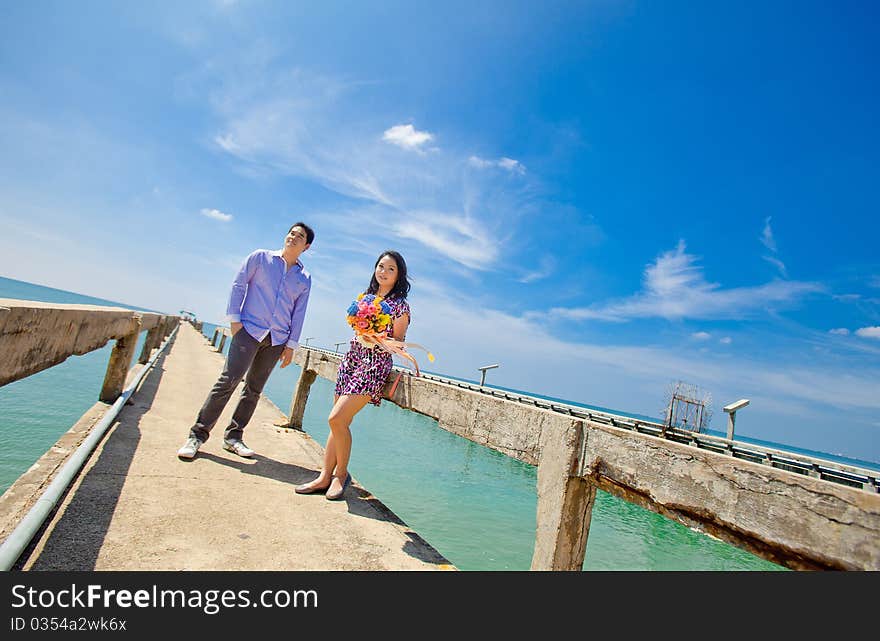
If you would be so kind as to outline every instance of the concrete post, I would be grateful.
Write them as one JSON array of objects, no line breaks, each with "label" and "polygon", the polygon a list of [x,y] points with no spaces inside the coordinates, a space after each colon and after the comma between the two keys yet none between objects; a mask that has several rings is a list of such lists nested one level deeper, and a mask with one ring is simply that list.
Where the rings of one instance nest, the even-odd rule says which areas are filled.
[{"label": "concrete post", "polygon": [[218,352],[222,353],[225,343],[227,337],[225,329],[224,329],[222,334],[221,337],[219,345],[217,349]]},{"label": "concrete post", "polygon": [[164,318],[152,328],[148,330],[141,353],[138,359],[138,363],[145,364],[149,359],[153,349],[159,346],[162,338],[163,328],[167,322]]},{"label": "concrete post", "polygon": [[538,466],[538,488],[536,543],[531,566],[532,570],[563,571],[581,571],[583,563],[591,516],[596,494],[596,486],[577,475],[582,441],[585,437],[583,423],[579,421],[572,421],[564,431],[549,424],[546,429],[548,433],[542,434],[543,445]]},{"label": "concrete post", "polygon": [[317,372],[308,368],[311,352],[307,351],[306,358],[292,398],[287,427],[299,430],[302,430],[302,421],[310,389],[317,376]]},{"label": "concrete post", "polygon": [[216,345],[219,333],[222,329],[218,327],[219,328],[215,328],[215,330],[212,336],[210,343],[212,347],[215,347]]},{"label": "concrete post", "polygon": [[156,333],[151,349],[159,347],[167,334],[169,323],[168,317],[163,317],[155,328]]},{"label": "concrete post", "polygon": [[157,348],[161,343],[170,333],[173,327],[174,319],[173,317],[167,317],[163,319],[160,325],[161,329],[158,337],[157,338]]},{"label": "concrete post", "polygon": [[123,390],[136,345],[141,324],[140,319],[136,319],[136,330],[121,338],[117,339],[109,360],[99,400],[108,403],[113,403],[119,396]]},{"label": "concrete post", "polygon": [[171,317],[166,317],[161,320],[160,326],[160,330],[159,335],[157,338],[157,346],[169,335],[172,326],[171,321]]}]

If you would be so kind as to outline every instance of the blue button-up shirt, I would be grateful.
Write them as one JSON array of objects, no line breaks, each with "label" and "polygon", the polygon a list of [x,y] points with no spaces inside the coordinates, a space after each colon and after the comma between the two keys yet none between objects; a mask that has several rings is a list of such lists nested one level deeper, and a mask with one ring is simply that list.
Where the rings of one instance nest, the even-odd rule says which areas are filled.
[{"label": "blue button-up shirt", "polygon": [[234,280],[226,313],[230,322],[241,322],[244,330],[260,342],[270,333],[272,345],[284,344],[295,350],[300,337],[311,287],[311,276],[299,261],[288,269],[281,251],[260,250],[253,252],[247,257]]}]

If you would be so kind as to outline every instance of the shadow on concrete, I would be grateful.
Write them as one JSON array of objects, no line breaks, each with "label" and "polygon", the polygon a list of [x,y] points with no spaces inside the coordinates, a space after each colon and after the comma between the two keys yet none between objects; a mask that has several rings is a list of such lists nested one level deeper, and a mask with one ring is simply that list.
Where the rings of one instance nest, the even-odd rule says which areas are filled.
[{"label": "shadow on concrete", "polygon": [[256,453],[251,459],[239,458],[233,459],[200,450],[197,457],[236,469],[243,473],[280,481],[295,486],[309,481],[315,477],[315,470],[288,463],[282,462]]},{"label": "shadow on concrete", "polygon": [[[411,539],[403,545],[403,551],[412,557],[427,563],[439,565],[452,565],[452,564],[378,499],[362,487],[350,484],[343,499],[347,505],[350,514],[362,517],[396,524],[405,530],[405,534]],[[245,474],[250,474],[281,481],[291,485],[292,500],[294,500],[293,487],[310,481],[316,477],[318,470],[283,462],[258,454],[250,459],[237,458],[233,459],[207,452],[200,451],[198,457],[231,467]],[[325,500],[323,493],[313,495],[295,495],[297,500],[301,498],[308,500]]]},{"label": "shadow on concrete", "polygon": [[[94,570],[135,451],[140,441],[140,419],[149,411],[164,373],[164,363],[168,350],[158,356],[152,369],[145,375],[137,389],[105,435],[101,455],[82,480],[73,497],[30,569],[36,571],[89,571]],[[25,565],[58,509],[50,516],[19,561],[19,569]],[[75,483],[76,478],[58,504],[63,503]]]}]

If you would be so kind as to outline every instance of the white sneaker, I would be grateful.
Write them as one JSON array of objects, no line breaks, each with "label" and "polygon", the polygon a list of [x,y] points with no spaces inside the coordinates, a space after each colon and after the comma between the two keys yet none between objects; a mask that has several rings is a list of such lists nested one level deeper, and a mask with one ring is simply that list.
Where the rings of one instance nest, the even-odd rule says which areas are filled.
[{"label": "white sneaker", "polygon": [[248,458],[252,457],[255,453],[252,449],[248,448],[241,440],[224,440],[223,444],[223,448],[240,456]]},{"label": "white sneaker", "polygon": [[177,452],[178,457],[182,459],[193,459],[202,444],[200,440],[194,437],[190,437],[182,447]]}]

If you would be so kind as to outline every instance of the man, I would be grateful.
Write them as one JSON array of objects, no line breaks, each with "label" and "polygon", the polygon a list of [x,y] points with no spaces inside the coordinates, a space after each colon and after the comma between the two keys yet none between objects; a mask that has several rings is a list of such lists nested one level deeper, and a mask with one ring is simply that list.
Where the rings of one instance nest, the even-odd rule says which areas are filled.
[{"label": "man", "polygon": [[263,388],[276,362],[280,360],[282,369],[289,365],[300,337],[311,287],[311,277],[299,260],[300,255],[309,248],[314,238],[314,231],[305,223],[297,222],[290,229],[284,240],[284,248],[278,251],[256,250],[248,256],[234,280],[227,308],[232,337],[224,369],[200,411],[185,444],[177,451],[180,459],[192,459],[206,440],[237,385],[244,378],[245,384],[239,401],[224,435],[223,448],[242,457],[251,457],[254,453],[242,440],[244,429],[253,414]]}]

